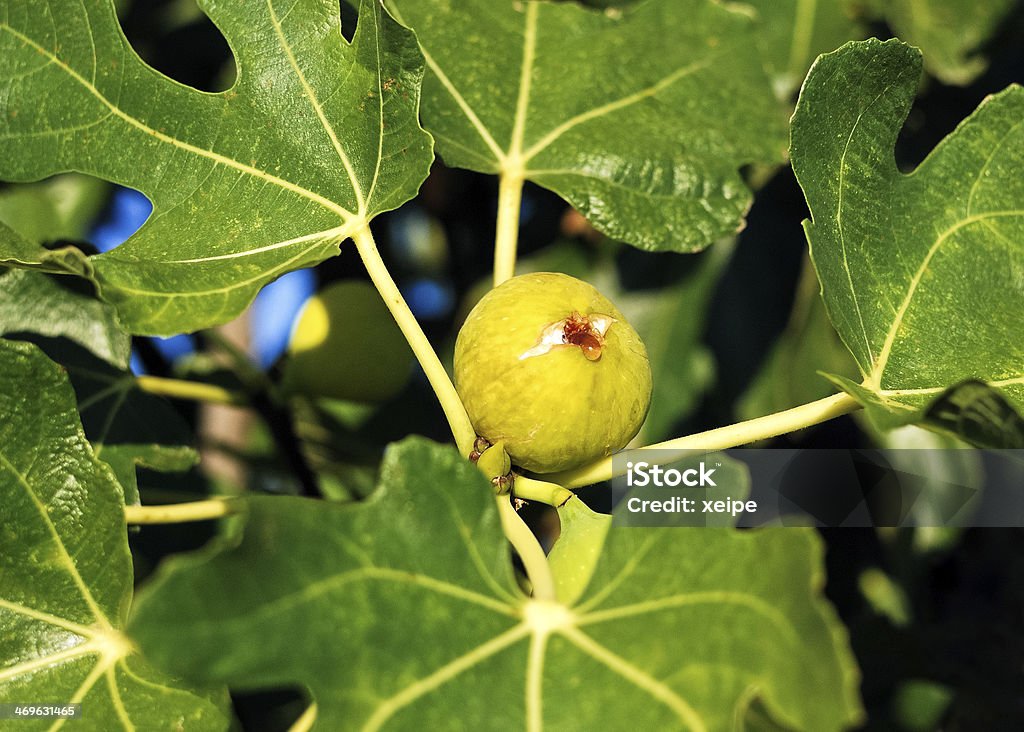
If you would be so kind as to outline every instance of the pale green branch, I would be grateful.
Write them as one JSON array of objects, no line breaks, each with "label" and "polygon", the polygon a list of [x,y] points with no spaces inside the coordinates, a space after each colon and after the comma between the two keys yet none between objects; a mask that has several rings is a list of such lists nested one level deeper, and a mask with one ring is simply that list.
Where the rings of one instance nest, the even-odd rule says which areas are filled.
[{"label": "pale green branch", "polygon": [[573,493],[560,485],[519,475],[516,475],[513,486],[513,495],[524,500],[540,502],[555,507],[560,506],[573,497]]},{"label": "pale green branch", "polygon": [[309,732],[313,727],[317,718],[318,710],[317,704],[314,701],[293,724],[287,732]]},{"label": "pale green branch", "polygon": [[464,406],[447,372],[396,285],[382,259],[368,225],[364,225],[356,230],[353,237],[362,260],[373,282],[410,346],[437,397],[446,416],[458,448],[463,455],[468,455],[472,449],[476,435]]},{"label": "pale green branch", "polygon": [[497,286],[514,276],[517,252],[522,195],[524,180],[520,171],[503,171],[500,176],[498,208],[495,241],[494,286]]},{"label": "pale green branch", "polygon": [[[711,451],[728,449],[791,432],[823,422],[859,409],[861,405],[852,397],[845,393],[841,393],[784,411],[731,425],[638,448],[642,450],[687,451]],[[548,480],[569,488],[576,488],[611,479],[622,473],[613,469],[612,458],[608,457],[580,468],[546,476]]]}]

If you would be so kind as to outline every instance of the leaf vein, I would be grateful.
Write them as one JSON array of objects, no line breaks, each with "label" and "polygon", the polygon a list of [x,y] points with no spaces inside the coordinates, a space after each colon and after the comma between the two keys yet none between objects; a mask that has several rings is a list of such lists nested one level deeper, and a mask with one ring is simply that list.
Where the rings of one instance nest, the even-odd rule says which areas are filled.
[{"label": "leaf vein", "polygon": [[[849,262],[845,231],[843,227],[843,218],[846,166],[846,158],[855,135],[861,122],[869,109],[893,87],[895,83],[890,83],[868,104],[864,106],[851,128],[850,132],[839,161],[839,174],[836,216],[836,229],[839,235],[843,269],[846,275],[850,293],[861,329],[870,365],[874,360],[873,350],[867,334],[866,326],[856,289],[853,282],[853,277]],[[859,367],[864,374],[864,369],[860,362],[860,358],[856,358]]]},{"label": "leaf vein", "polygon": [[86,605],[92,614],[96,622],[104,629],[113,629],[109,621],[96,602],[85,583],[49,515],[46,506],[41,502],[28,481],[27,477],[18,471],[2,452],[0,452],[0,466],[4,467],[14,475],[35,507],[44,525],[51,536],[60,554],[61,562],[75,585],[79,590]]},{"label": "leaf vein", "polygon": [[706,58],[678,69],[650,86],[616,100],[576,115],[554,128],[523,154],[523,163],[527,162],[552,144],[560,137],[572,129],[593,119],[602,117],[650,98],[684,78],[709,66],[718,54],[711,54]]},{"label": "leaf vein", "polygon": [[[505,154],[476,113],[472,108],[424,45],[420,39],[419,45],[425,61],[446,90],[452,97],[486,145],[491,150],[499,164],[505,160]],[[392,14],[399,23],[408,26],[402,17],[400,12],[393,3],[389,5]]]},{"label": "leaf vein", "polygon": [[524,622],[513,627],[483,644],[449,662],[431,674],[411,684],[401,691],[384,701],[362,727],[362,732],[375,732],[398,711],[462,673],[517,642],[530,634],[530,628]]},{"label": "leaf vein", "polygon": [[578,625],[582,626],[633,617],[644,614],[693,605],[710,604],[727,604],[748,608],[768,619],[781,631],[794,646],[799,646],[800,640],[798,633],[786,616],[763,600],[750,594],[730,591],[706,591],[704,592],[683,593],[645,602],[641,602],[601,611],[586,613],[578,617]]},{"label": "leaf vein", "polygon": [[315,92],[309,83],[301,69],[290,45],[285,35],[280,21],[273,6],[273,0],[266,0],[267,8],[270,14],[271,21],[280,46],[293,70],[306,98],[309,102],[328,137],[346,172],[356,198],[359,215],[364,217],[366,209],[366,203],[353,166],[348,156],[340,142],[333,127],[327,119]]},{"label": "leaf vein", "polygon": [[180,149],[197,155],[263,180],[314,202],[346,219],[352,218],[354,214],[343,207],[316,193],[284,179],[216,152],[202,148],[153,129],[140,120],[125,112],[112,102],[86,79],[52,52],[42,47],[33,40],[5,23],[0,23],[0,31],[5,31],[41,55],[50,60],[123,121],[147,135]]},{"label": "leaf vein", "polygon": [[690,704],[664,683],[656,679],[580,631],[574,628],[564,628],[559,632],[579,649],[629,681],[668,707],[694,732],[706,732],[707,728],[702,718]]},{"label": "leaf vein", "polygon": [[913,299],[934,257],[945,242],[958,232],[969,226],[995,218],[1010,218],[1024,216],[1024,210],[1004,210],[972,215],[959,221],[942,232],[932,244],[910,282],[908,288],[895,317],[888,331],[878,358],[868,381],[877,392],[881,386],[881,380],[897,335]]}]

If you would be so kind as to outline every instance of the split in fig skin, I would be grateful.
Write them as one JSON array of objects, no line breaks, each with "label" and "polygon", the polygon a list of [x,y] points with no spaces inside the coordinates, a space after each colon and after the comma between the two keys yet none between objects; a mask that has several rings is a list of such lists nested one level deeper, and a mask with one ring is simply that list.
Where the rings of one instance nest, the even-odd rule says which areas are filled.
[{"label": "split in fig skin", "polygon": [[544,327],[536,345],[521,355],[520,359],[543,355],[553,348],[568,346],[577,346],[589,361],[600,360],[605,341],[605,334],[615,319],[603,314],[584,315],[575,311],[569,317],[550,324]]}]

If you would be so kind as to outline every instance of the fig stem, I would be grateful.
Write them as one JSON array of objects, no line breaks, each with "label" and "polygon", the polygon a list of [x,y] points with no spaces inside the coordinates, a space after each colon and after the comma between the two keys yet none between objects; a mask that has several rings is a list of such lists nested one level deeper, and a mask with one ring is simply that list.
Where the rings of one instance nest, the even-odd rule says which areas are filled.
[{"label": "fig stem", "polygon": [[534,534],[512,506],[509,496],[498,496],[496,498],[504,533],[520,558],[532,587],[534,600],[556,601],[555,583],[549,563],[543,549]]},{"label": "fig stem", "polygon": [[522,195],[524,180],[521,170],[510,169],[502,171],[500,176],[493,277],[493,283],[496,287],[514,276],[516,260]]},{"label": "fig stem", "polygon": [[128,505],[123,508],[127,524],[162,524],[181,523],[217,519],[236,513],[238,509],[234,504],[235,499],[227,498],[216,498],[177,504],[150,506]]},{"label": "fig stem", "polygon": [[368,223],[354,230],[353,236],[357,249],[370,277],[406,339],[440,403],[460,452],[467,457],[472,450],[476,435],[464,406],[447,372],[396,285],[381,257]]},{"label": "fig stem", "polygon": [[143,375],[136,378],[136,384],[140,390],[156,395],[223,405],[244,405],[249,402],[244,395],[210,384],[178,379]]},{"label": "fig stem", "polygon": [[530,501],[540,502],[555,507],[559,507],[573,497],[573,493],[557,484],[517,475],[514,482],[513,493],[515,497]]},{"label": "fig stem", "polygon": [[[711,451],[728,449],[795,431],[853,412],[862,407],[855,399],[846,393],[840,393],[784,411],[723,427],[646,446],[639,450],[688,450]],[[612,458],[608,457],[582,467],[545,476],[550,480],[570,489],[588,485],[611,479],[623,473],[613,469]]]}]

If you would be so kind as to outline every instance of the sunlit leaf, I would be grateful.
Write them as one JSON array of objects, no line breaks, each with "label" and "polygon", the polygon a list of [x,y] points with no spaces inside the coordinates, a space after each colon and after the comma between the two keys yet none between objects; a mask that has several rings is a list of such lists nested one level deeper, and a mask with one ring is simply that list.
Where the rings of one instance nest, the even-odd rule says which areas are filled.
[{"label": "sunlit leaf", "polygon": [[[121,492],[108,467],[96,459],[84,435],[74,408],[74,395],[63,371],[32,345],[0,340],[0,471],[0,703],[82,703],[81,728],[96,730],[149,730],[166,729],[225,730],[229,726],[224,699],[194,692],[154,669],[138,654],[122,630],[132,595],[132,563],[128,548]],[[18,730],[53,729],[54,719],[17,722]]]},{"label": "sunlit leaf", "polygon": [[604,13],[573,4],[508,0],[386,0],[395,17],[415,29],[430,71],[424,84],[424,120],[447,164],[484,172],[521,176],[559,193],[603,232],[646,250],[694,251],[739,228],[752,198],[737,170],[742,164],[781,160],[783,120],[762,68],[748,16],[707,0],[656,0]]},{"label": "sunlit leaf", "polygon": [[516,587],[489,482],[453,449],[411,438],[388,451],[378,491],[365,503],[343,505],[283,497],[253,498],[241,542],[172,561],[139,601],[131,631],[142,647],[185,676],[228,682],[237,687],[302,684],[318,705],[318,730],[446,729],[453,719],[470,720],[476,730],[540,729],[571,730],[615,729],[728,730],[756,697],[791,727],[819,732],[841,729],[858,718],[855,669],[840,626],[820,595],[821,549],[813,533],[800,530],[741,532],[717,529],[611,529],[590,581],[579,581],[571,594],[585,593],[573,604],[527,599]]},{"label": "sunlit leaf", "polygon": [[[422,61],[411,34],[394,23],[374,1],[364,0],[352,45],[342,38],[337,5],[315,1],[244,3],[202,2],[202,7],[228,39],[238,64],[238,82],[226,92],[210,94],[182,86],[143,64],[124,38],[109,0],[56,5],[6,0],[0,10],[0,176],[10,180],[31,180],[71,168],[142,191],[154,204],[153,214],[136,234],[114,251],[90,258],[103,298],[116,305],[123,322],[133,333],[170,334],[225,322],[239,313],[263,285],[290,270],[311,265],[337,253],[339,243],[376,214],[394,208],[415,195],[432,159],[430,138],[418,127],[417,112]],[[6,258],[0,239],[0,261]]]},{"label": "sunlit leaf", "polygon": [[[915,95],[921,70],[921,52],[898,41],[871,41],[850,44],[819,59],[805,83],[793,122],[792,164],[809,203],[813,222],[804,224],[830,318],[854,357],[864,380],[859,384],[837,376],[833,380],[862,402],[879,425],[890,426],[923,420],[927,407],[950,387],[968,380],[985,381],[1012,411],[1024,408],[1024,191],[1024,90],[1015,85],[986,100],[909,176],[898,171],[892,148]],[[997,417],[990,429],[1012,423]],[[985,418],[987,410],[974,410],[973,418]],[[971,440],[975,431],[962,433]]]}]

